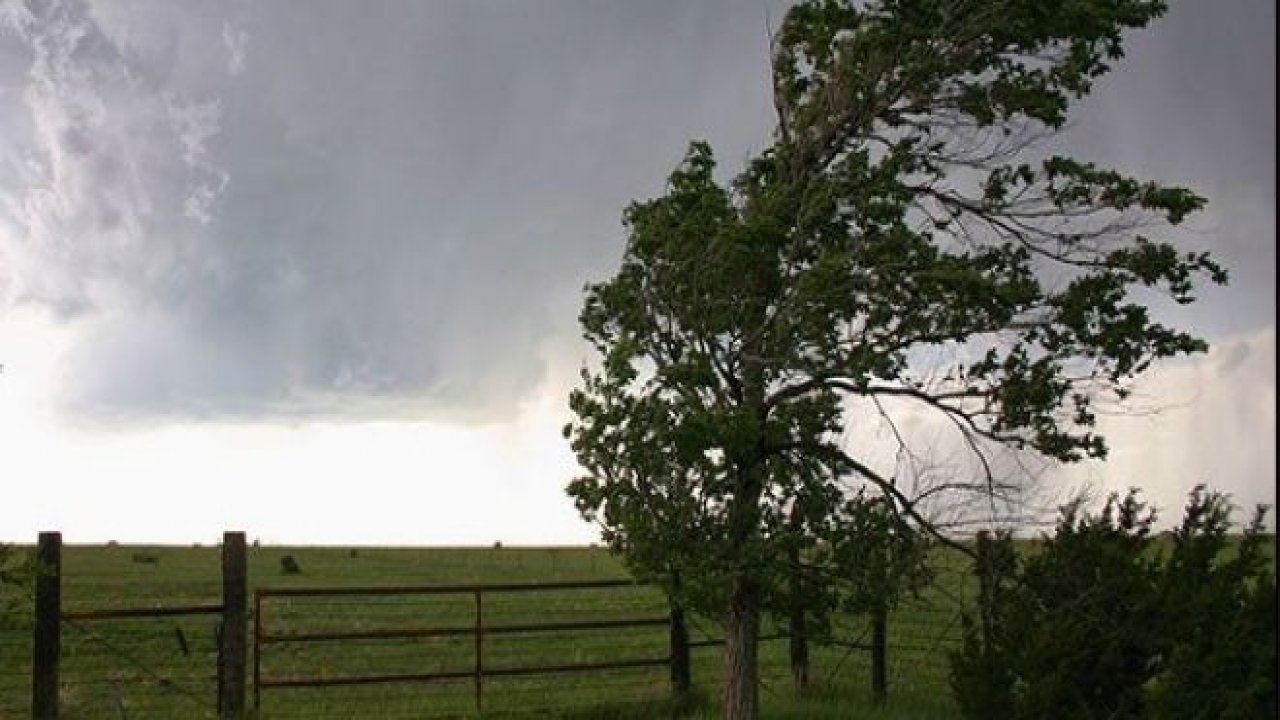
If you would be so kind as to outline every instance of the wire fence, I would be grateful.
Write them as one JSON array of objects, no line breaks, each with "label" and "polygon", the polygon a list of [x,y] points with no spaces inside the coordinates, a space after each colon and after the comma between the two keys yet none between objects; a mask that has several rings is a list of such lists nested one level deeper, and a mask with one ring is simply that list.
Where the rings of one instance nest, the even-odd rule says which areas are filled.
[{"label": "wire fence", "polygon": [[181,621],[169,618],[91,622],[63,619],[63,672],[66,679],[61,682],[61,704],[64,717],[91,716],[94,708],[111,707],[118,718],[172,717],[175,709],[190,717],[216,717],[216,671],[217,650],[214,626],[206,621]]},{"label": "wire fence", "polygon": [[[216,628],[210,617],[123,619],[91,623],[72,620],[64,622],[61,698],[64,718],[216,718]],[[272,689],[263,707],[263,718],[418,717],[455,717],[475,714],[473,682],[468,678],[434,685]],[[588,708],[605,703],[660,703],[670,696],[670,676],[665,667],[598,672],[584,677],[485,678],[485,715],[547,712],[564,707]],[[280,647],[270,658],[272,672],[285,675],[311,671],[328,674],[472,670],[471,638],[425,639],[392,642],[364,641]],[[948,654],[959,646],[959,620],[953,609],[922,604],[894,612],[889,623],[888,664],[890,693],[945,692],[948,687]],[[554,633],[505,638],[484,648],[494,665],[580,663],[621,656],[656,656],[667,652],[666,627],[568,635]],[[814,645],[812,677],[817,685],[866,685],[870,670],[868,618],[847,618],[830,643]],[[5,662],[0,678],[0,718],[30,717],[30,642],[9,634],[0,643],[5,658],[26,657],[26,662]],[[723,638],[719,624],[705,618],[689,618],[695,684],[714,689],[724,679],[720,647],[707,643]],[[786,640],[769,627],[761,646],[761,692],[785,695],[793,691]],[[412,618],[421,623],[435,623],[455,613],[452,603],[401,600],[373,604],[364,621],[369,628],[382,621]],[[615,615],[654,609],[661,601],[639,592],[591,607],[547,603],[548,617]],[[358,612],[361,602],[335,601],[279,608],[293,630],[333,627],[336,607]],[[542,604],[513,602],[492,603],[496,615],[506,620],[542,616]]]},{"label": "wire fence", "polygon": [[[156,571],[153,587],[140,587],[119,596],[77,594],[64,614],[59,699],[64,719],[217,718],[218,617],[210,614],[82,619],[76,613],[103,606],[119,610],[162,599],[167,579]],[[469,627],[474,609],[470,596],[280,597],[251,619],[277,633],[376,632],[388,629],[439,626]],[[381,640],[375,638],[329,643],[280,643],[267,652],[268,678],[314,673],[317,677],[403,672],[469,672],[474,669],[474,637],[423,637]],[[484,678],[485,716],[547,713],[566,707],[660,704],[671,697],[671,676],[666,666],[611,669],[582,676],[558,674]],[[949,582],[893,610],[888,619],[888,692],[949,693],[949,655],[960,646],[964,586]],[[472,716],[476,711],[472,677],[427,686],[407,684],[329,688],[273,688],[263,706],[262,718],[431,717]],[[574,631],[548,630],[483,638],[485,661],[497,669],[527,664],[578,665],[622,657],[662,657],[670,648],[667,626]],[[664,596],[655,588],[635,587],[623,592],[607,589],[540,593],[535,597],[498,593],[484,600],[484,622],[493,626],[655,617],[669,611]],[[838,617],[831,639],[813,646],[811,678],[816,685],[867,687],[871,670],[869,617]],[[33,643],[30,617],[0,629],[0,719],[31,717]],[[691,615],[687,618],[694,684],[710,691],[723,681],[719,622]],[[792,693],[787,641],[777,627],[762,628],[760,675],[762,694]],[[219,586],[216,579],[183,574],[179,606],[197,605]],[[68,587],[85,587],[83,578],[68,577]],[[103,572],[98,580],[120,584],[120,579]]]},{"label": "wire fence", "polygon": [[[169,719],[179,716],[197,718],[216,717],[215,668],[217,651],[209,623],[182,618],[126,619],[98,622],[64,620],[61,642],[61,669],[59,681],[60,716],[64,718]],[[33,645],[29,626],[25,632],[7,630],[0,638],[0,719],[31,717]]]}]

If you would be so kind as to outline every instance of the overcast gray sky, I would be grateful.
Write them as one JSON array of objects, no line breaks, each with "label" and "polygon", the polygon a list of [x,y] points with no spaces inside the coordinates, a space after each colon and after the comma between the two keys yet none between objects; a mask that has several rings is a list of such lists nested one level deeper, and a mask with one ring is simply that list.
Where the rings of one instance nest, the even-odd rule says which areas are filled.
[{"label": "overcast gray sky", "polygon": [[[575,326],[582,285],[612,272],[622,249],[621,211],[629,201],[655,195],[690,139],[707,138],[730,171],[768,140],[767,21],[782,17],[782,3],[702,2],[292,1],[270,2],[0,0],[0,344],[0,439],[14,459],[1,473],[65,489],[67,503],[44,508],[29,494],[0,507],[0,537],[27,538],[38,527],[60,527],[72,536],[189,540],[240,523],[252,534],[289,541],[481,542],[497,534],[531,542],[590,540],[561,490],[574,469],[557,431],[577,368],[588,358]],[[1083,107],[1061,144],[1076,155],[1154,178],[1191,185],[1211,201],[1181,241],[1216,252],[1234,278],[1189,309],[1161,310],[1216,343],[1210,357],[1168,365],[1151,377],[1151,394],[1172,408],[1160,416],[1116,420],[1117,458],[1112,467],[1075,469],[1063,477],[1148,486],[1168,504],[1198,478],[1234,491],[1242,501],[1275,501],[1275,4],[1269,0],[1184,1],[1129,45],[1129,56]],[[155,519],[187,492],[201,492],[202,471],[265,494],[262,507],[210,505],[197,517]],[[469,529],[454,519],[460,506],[504,529]]]}]

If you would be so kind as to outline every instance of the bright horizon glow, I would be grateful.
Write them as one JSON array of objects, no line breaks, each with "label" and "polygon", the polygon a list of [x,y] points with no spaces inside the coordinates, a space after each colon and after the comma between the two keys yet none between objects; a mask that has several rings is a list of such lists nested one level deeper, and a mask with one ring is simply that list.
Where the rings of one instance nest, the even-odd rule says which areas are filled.
[{"label": "bright horizon glow", "polygon": [[[6,442],[6,501],[0,508],[0,541],[31,543],[39,531],[59,530],[68,544],[212,544],[227,530],[239,530],[267,545],[489,546],[499,541],[508,546],[585,545],[599,541],[598,531],[579,517],[563,487],[579,470],[560,429],[569,418],[566,401],[573,373],[563,372],[541,384],[510,421],[472,427],[430,421],[310,422],[241,425],[194,423],[130,430],[72,429],[59,423],[51,401],[67,333],[38,311],[12,312],[0,325],[0,352],[7,360],[0,384],[0,434]],[[1157,414],[1105,417],[1101,428],[1114,447],[1110,461],[1056,468],[1046,480],[1047,489],[1062,497],[1090,485],[1096,495],[1137,485],[1160,511],[1162,525],[1177,521],[1186,492],[1199,481],[1232,494],[1243,510],[1258,502],[1274,503],[1274,486],[1247,475],[1255,468],[1275,465],[1275,385],[1246,390],[1274,366],[1275,333],[1269,331],[1214,347],[1209,356],[1159,366],[1140,386],[1144,404],[1165,405]],[[905,429],[934,435],[923,416],[905,415]],[[567,370],[573,366],[562,357],[550,358],[547,365]],[[870,433],[865,442],[886,445],[884,433]],[[1209,448],[1232,448],[1217,457]]]},{"label": "bright horizon glow", "polygon": [[138,430],[70,429],[58,423],[50,396],[66,334],[36,312],[20,312],[7,317],[0,335],[0,354],[7,358],[0,390],[0,436],[6,437],[6,499],[0,515],[0,541],[31,542],[40,530],[61,530],[67,543],[136,542],[215,542],[224,530],[239,529],[266,544],[420,544],[505,545],[587,544],[598,539],[592,527],[580,520],[563,490],[577,466],[559,431],[565,419],[565,388],[543,385],[524,402],[510,422],[471,427],[426,421],[302,422],[290,424],[185,424]]}]

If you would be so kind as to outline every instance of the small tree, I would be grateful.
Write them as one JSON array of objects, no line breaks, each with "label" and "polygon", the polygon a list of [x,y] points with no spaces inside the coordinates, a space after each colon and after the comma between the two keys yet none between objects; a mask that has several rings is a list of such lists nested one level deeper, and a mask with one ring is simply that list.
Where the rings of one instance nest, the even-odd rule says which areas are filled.
[{"label": "small tree", "polygon": [[952,657],[952,684],[965,717],[1045,720],[1083,718],[1217,718],[1260,719],[1275,717],[1275,600],[1273,571],[1263,551],[1262,510],[1237,540],[1230,537],[1230,506],[1224,496],[1197,488],[1191,495],[1182,525],[1167,549],[1150,534],[1154,517],[1132,490],[1124,499],[1112,495],[1100,515],[1083,514],[1079,502],[1065,508],[1054,534],[1016,560],[1009,536],[986,546],[995,562],[976,566],[985,595],[979,607],[984,622],[966,622],[964,647]]},{"label": "small tree", "polygon": [[1182,524],[1174,533],[1172,551],[1160,567],[1159,592],[1171,641],[1162,651],[1157,673],[1148,687],[1152,718],[1167,720],[1183,719],[1259,720],[1276,718],[1277,637],[1274,550],[1266,547],[1275,540],[1264,532],[1264,508],[1258,508],[1242,536],[1231,536],[1231,507],[1224,496],[1199,488],[1193,492]]},{"label": "small tree", "polygon": [[[1154,561],[1146,558],[1154,517],[1133,492],[1122,499],[1112,495],[1099,516],[1081,514],[1081,502],[1065,507],[1054,534],[1024,561],[1013,578],[1007,581],[992,611],[999,619],[986,628],[991,635],[982,643],[985,653],[979,658],[973,656],[973,624],[968,625],[969,639],[957,664],[955,689],[962,708],[970,718],[990,718],[998,708],[1008,718],[1075,718],[1084,717],[1141,718],[1143,682],[1150,677],[1150,666],[1163,620],[1153,612]],[[975,677],[973,663],[997,673],[984,684],[966,685],[965,677]],[[984,707],[987,698],[996,703],[993,707]]]},{"label": "small tree", "polygon": [[725,712],[731,718],[757,717],[757,640],[760,617],[790,580],[789,558],[840,535],[850,485],[867,484],[885,497],[892,513],[928,530],[926,518],[885,469],[840,442],[849,405],[905,401],[952,423],[985,463],[984,447],[1014,445],[1063,461],[1106,455],[1105,440],[1094,433],[1096,401],[1126,395],[1131,380],[1157,358],[1205,350],[1203,341],[1155,322],[1129,291],[1148,287],[1187,303],[1199,278],[1225,281],[1225,273],[1203,253],[1186,255],[1138,231],[1182,220],[1204,202],[1186,189],[1165,187],[1071,158],[1031,156],[1032,143],[1062,127],[1071,106],[1122,52],[1122,33],[1145,25],[1166,9],[1159,0],[1000,0],[988,3],[947,0],[805,0],[788,11],[772,47],[777,123],[773,140],[728,186],[717,181],[711,147],[694,142],[661,196],[625,210],[628,238],[620,269],[614,278],[589,287],[580,318],[585,336],[603,357],[569,399],[577,419],[565,429],[585,474],[568,488],[582,514],[601,523],[604,537],[640,573],[658,577],[678,568],[693,608],[722,616],[725,629]]}]

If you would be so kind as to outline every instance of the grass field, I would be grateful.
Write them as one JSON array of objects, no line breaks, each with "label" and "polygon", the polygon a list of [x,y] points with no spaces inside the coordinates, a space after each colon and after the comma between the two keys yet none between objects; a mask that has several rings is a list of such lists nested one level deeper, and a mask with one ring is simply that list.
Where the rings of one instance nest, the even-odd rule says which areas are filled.
[{"label": "grass field", "polygon": [[[666,666],[582,674],[486,679],[482,714],[477,711],[473,681],[310,688],[269,688],[262,691],[261,718],[557,717],[580,718],[716,717],[715,695],[720,682],[719,648],[693,650],[694,703],[681,709],[672,706]],[[170,618],[63,622],[62,716],[71,719],[215,718],[215,615]],[[871,702],[868,652],[842,647],[814,648],[811,693],[796,698],[788,676],[785,640],[762,644],[762,701],[766,718],[954,718],[946,677],[946,656],[959,634],[954,601],[955,573],[944,573],[936,590],[896,611],[889,619],[889,704],[877,709]],[[627,577],[619,562],[603,550],[588,548],[259,548],[248,551],[251,587],[497,583],[597,580]],[[218,602],[220,589],[217,547],[65,546],[63,553],[63,610]],[[473,637],[269,645],[261,656],[263,677],[339,677],[364,674],[469,671],[475,662]],[[277,598],[264,603],[261,621],[267,632],[308,632],[438,626],[467,627],[474,622],[474,599],[469,595],[366,598]],[[669,646],[666,627],[487,636],[483,646],[485,668],[665,657]],[[649,587],[485,595],[483,611],[485,625],[665,616],[667,608],[660,594]],[[19,618],[17,625],[0,633],[0,719],[29,717],[31,618]],[[864,618],[846,618],[838,635],[846,641],[867,641]],[[693,640],[716,638],[719,629],[709,620],[693,618],[689,624]],[[284,575],[281,560],[293,555],[303,572]]]}]

